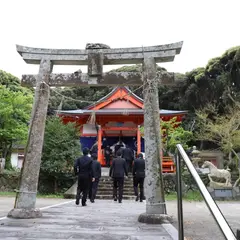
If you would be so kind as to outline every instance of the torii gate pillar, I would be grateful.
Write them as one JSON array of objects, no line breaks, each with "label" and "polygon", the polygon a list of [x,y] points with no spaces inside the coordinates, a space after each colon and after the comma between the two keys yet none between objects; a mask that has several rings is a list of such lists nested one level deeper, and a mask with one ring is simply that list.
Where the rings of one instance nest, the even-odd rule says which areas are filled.
[{"label": "torii gate pillar", "polygon": [[138,222],[159,224],[163,223],[167,221],[171,221],[171,218],[167,215],[166,211],[166,207],[164,195],[164,190],[162,174],[161,151],[161,141],[160,124],[159,111],[158,88],[158,84],[160,79],[157,78],[155,58],[150,57],[144,58],[143,65],[143,76],[144,114],[144,127],[145,149],[145,176],[145,185],[146,207],[146,213],[141,214],[138,219]]},{"label": "torii gate pillar", "polygon": [[39,74],[38,74],[35,92],[35,96],[30,125],[29,130],[29,134],[27,144],[26,144],[24,160],[20,178],[20,186],[16,196],[15,205],[13,209],[8,213],[8,217],[19,218],[34,218],[43,216],[40,210],[35,208],[36,199],[38,184],[39,173],[41,161],[42,149],[44,136],[45,124],[47,113],[48,103],[50,95],[50,89],[48,85],[49,81],[49,77],[52,70],[52,64],[50,60],[43,58],[40,63]]}]

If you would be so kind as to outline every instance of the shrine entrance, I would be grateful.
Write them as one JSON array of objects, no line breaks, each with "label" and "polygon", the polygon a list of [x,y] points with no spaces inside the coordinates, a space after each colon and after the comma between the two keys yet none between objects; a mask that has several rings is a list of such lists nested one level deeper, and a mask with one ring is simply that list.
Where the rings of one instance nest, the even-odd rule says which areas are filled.
[{"label": "shrine entrance", "polygon": [[[144,107],[143,100],[132,92],[128,87],[116,87],[111,92],[101,99],[93,104],[92,104],[84,109],[60,111],[58,109],[58,115],[62,118],[64,123],[75,122],[80,126],[80,139],[82,147],[88,147],[90,150],[97,140],[98,144],[98,159],[103,167],[105,166],[104,151],[105,148],[108,144],[114,152],[114,145],[118,143],[120,140],[134,151],[135,157],[141,152],[145,153],[144,140],[141,136],[140,128],[144,123]],[[159,110],[159,116],[164,122],[176,117],[178,122],[181,122],[183,117],[186,113],[186,111],[165,110]],[[169,169],[167,170],[163,167],[166,172],[173,172],[174,169]],[[172,165],[174,165],[172,159],[171,161]]]}]

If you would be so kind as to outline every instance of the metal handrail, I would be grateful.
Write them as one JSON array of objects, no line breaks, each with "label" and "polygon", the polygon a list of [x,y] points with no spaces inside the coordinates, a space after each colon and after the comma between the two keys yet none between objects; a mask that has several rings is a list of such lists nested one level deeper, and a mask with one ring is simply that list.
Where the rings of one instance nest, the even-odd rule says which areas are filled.
[{"label": "metal handrail", "polygon": [[188,156],[183,148],[181,144],[177,144],[177,147],[178,153],[176,157],[176,170],[177,184],[178,206],[178,230],[179,240],[184,240],[183,220],[182,201],[182,191],[181,170],[181,165],[180,156],[182,157],[189,171],[196,182],[199,189],[211,213],[223,234],[227,240],[237,240],[237,239],[229,225],[223,215],[221,211],[213,199],[200,177]]}]

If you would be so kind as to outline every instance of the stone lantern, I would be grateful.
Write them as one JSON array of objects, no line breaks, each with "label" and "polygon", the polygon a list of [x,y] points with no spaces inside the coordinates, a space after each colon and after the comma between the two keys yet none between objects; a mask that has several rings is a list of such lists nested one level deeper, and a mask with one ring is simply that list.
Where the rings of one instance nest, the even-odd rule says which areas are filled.
[{"label": "stone lantern", "polygon": [[193,146],[192,157],[191,159],[193,164],[196,169],[199,169],[199,165],[198,164],[201,159],[199,156],[200,152],[201,151],[197,150],[196,146]]}]

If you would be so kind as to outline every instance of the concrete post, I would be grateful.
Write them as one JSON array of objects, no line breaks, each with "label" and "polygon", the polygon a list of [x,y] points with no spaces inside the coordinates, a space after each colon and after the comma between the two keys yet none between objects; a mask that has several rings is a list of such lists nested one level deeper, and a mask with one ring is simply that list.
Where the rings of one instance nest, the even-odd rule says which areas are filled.
[{"label": "concrete post", "polygon": [[156,74],[156,64],[154,58],[144,58],[143,69],[143,83],[144,85],[143,89],[144,99],[144,127],[145,149],[145,156],[146,172],[145,185],[146,207],[146,213],[140,214],[138,221],[146,223],[162,223],[170,220],[166,213],[166,207],[164,195],[164,191],[162,174],[161,153],[161,145],[160,122],[159,112],[158,89],[158,80]]},{"label": "concrete post", "polygon": [[50,90],[48,85],[49,79],[50,74],[52,70],[52,66],[51,61],[46,59],[42,59],[40,65],[39,73],[37,78],[37,82],[35,92],[35,97],[34,104],[32,112],[32,116],[29,129],[29,133],[28,140],[25,151],[25,156],[21,173],[20,183],[16,198],[15,203],[14,209],[9,212],[8,217],[19,218],[32,218],[41,217],[41,213],[39,209],[35,209],[37,191],[38,187],[38,182],[41,160],[42,149],[44,136],[45,124],[46,116],[47,114],[48,102],[50,94]]}]

